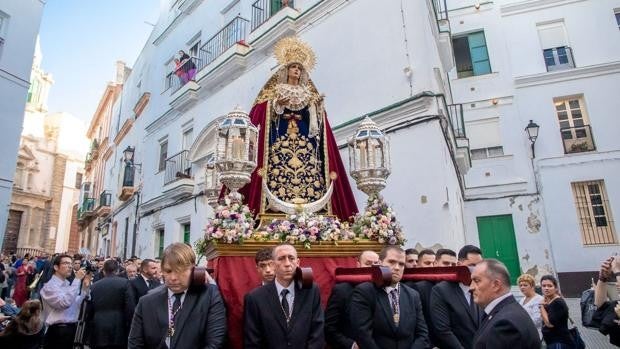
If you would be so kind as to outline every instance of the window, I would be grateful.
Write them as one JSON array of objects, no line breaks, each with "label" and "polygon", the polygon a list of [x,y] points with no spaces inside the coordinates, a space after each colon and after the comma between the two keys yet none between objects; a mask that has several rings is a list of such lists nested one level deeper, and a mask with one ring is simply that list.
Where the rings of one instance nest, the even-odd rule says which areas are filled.
[{"label": "window", "polygon": [[485,36],[483,31],[467,34],[469,35],[453,38],[453,45],[454,53],[457,69],[457,76],[461,78],[486,74],[491,73],[491,70]]},{"label": "window", "polygon": [[160,144],[160,154],[158,168],[159,171],[163,171],[165,170],[167,155],[168,148],[168,144],[167,140],[161,143]]},{"label": "window", "polygon": [[165,234],[165,230],[162,228],[156,230],[156,245],[155,243],[156,248],[155,255],[157,258],[161,258],[163,256],[164,246]]},{"label": "window", "polygon": [[571,184],[578,216],[582,235],[582,241],[584,245],[614,244],[617,243],[613,219],[609,208],[609,204],[603,180],[596,181],[576,182]]},{"label": "window", "polygon": [[573,59],[572,51],[568,44],[565,27],[563,21],[536,25],[537,27],[539,38],[543,52],[543,58],[548,72],[551,71],[567,69],[576,67],[575,66]]},{"label": "window", "polygon": [[471,160],[477,160],[495,157],[503,156],[504,152],[500,136],[499,121],[499,117],[490,118],[466,122],[465,127],[470,143]]},{"label": "window", "polygon": [[189,52],[189,56],[192,57],[199,57],[200,44],[201,42],[200,40],[190,47]]},{"label": "window", "polygon": [[471,149],[471,159],[473,160],[477,160],[489,158],[502,156],[504,155],[503,148],[502,146],[497,146],[493,147],[476,149]]},{"label": "window", "polygon": [[615,9],[614,12],[615,12],[615,16],[616,22],[620,30],[620,9]]},{"label": "window", "polygon": [[585,112],[583,99],[580,97],[572,97],[568,98],[560,98],[554,100],[555,108],[560,128],[561,137],[563,142],[565,153],[571,153],[595,150],[591,129]]},{"label": "window", "polygon": [[83,178],[83,174],[78,172],[76,174],[75,184],[75,188],[80,190],[82,182]]},{"label": "window", "polygon": [[182,143],[182,149],[184,150],[188,150],[191,148],[193,140],[193,128],[189,128],[191,129],[188,129],[183,132]]},{"label": "window", "polygon": [[190,244],[191,231],[190,227],[190,223],[188,223],[182,225],[183,233],[183,242],[186,244]]},{"label": "window", "polygon": [[0,11],[0,56],[2,55],[2,51],[5,43],[6,34],[8,30],[7,28],[8,26],[8,22],[9,18],[8,14],[4,13],[5,12]]}]

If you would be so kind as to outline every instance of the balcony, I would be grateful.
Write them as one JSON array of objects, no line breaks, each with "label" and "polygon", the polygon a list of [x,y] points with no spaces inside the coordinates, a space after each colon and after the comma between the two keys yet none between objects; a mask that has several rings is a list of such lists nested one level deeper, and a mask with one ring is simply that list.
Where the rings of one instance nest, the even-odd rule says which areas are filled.
[{"label": "balcony", "polygon": [[450,32],[450,25],[448,16],[448,12],[446,0],[431,0],[432,5],[439,31],[442,32]]},{"label": "balcony", "polygon": [[199,66],[200,58],[190,57],[190,59],[183,63],[183,64],[167,74],[165,82],[165,90],[171,90],[173,94],[190,81],[194,81],[196,75],[197,69]]},{"label": "balcony", "polygon": [[246,41],[249,21],[241,17],[237,16],[227,24],[218,32],[209,39],[200,49],[200,63],[198,71],[200,71],[215,60],[230,48],[236,44],[246,45]]},{"label": "balcony", "polygon": [[252,4],[252,25],[251,30],[253,31],[282,9],[286,7],[294,8],[294,0],[271,1],[273,0],[258,0]]},{"label": "balcony", "polygon": [[125,165],[123,173],[123,178],[121,183],[121,187],[118,196],[119,200],[124,201],[128,200],[134,193],[135,189],[134,185],[135,167],[131,165]]},{"label": "balcony", "polygon": [[79,207],[78,212],[78,220],[80,220],[83,222],[94,215],[94,211],[96,202],[95,198],[93,198],[86,197],[83,201],[81,206]]},{"label": "balcony", "polygon": [[468,172],[471,167],[471,159],[469,145],[469,141],[466,135],[463,116],[463,104],[452,104],[447,106],[448,108],[450,124],[454,133],[456,149],[455,150],[455,157],[459,171],[464,175]]},{"label": "balcony", "polygon": [[546,49],[543,50],[543,57],[545,61],[547,72],[575,68],[575,65],[573,57],[572,49],[568,46],[559,47]]},{"label": "balcony", "polygon": [[96,210],[95,211],[95,215],[99,217],[103,217],[108,215],[110,213],[111,201],[111,193],[108,191],[104,191],[100,194],[99,198],[99,202]]},{"label": "balcony", "polygon": [[582,126],[578,126],[565,128],[560,129],[561,136],[563,141],[564,153],[567,154],[585,152],[591,151],[595,151],[596,149],[593,139],[590,125],[586,125]]},{"label": "balcony", "polygon": [[165,170],[164,185],[171,183],[180,179],[187,178],[191,178],[191,165],[187,158],[188,150],[184,150],[166,159],[165,166]]},{"label": "balcony", "polygon": [[187,149],[180,152],[166,159],[165,166],[163,194],[167,197],[173,199],[190,195],[193,193],[194,185],[191,170],[191,164],[187,157],[188,153]]}]

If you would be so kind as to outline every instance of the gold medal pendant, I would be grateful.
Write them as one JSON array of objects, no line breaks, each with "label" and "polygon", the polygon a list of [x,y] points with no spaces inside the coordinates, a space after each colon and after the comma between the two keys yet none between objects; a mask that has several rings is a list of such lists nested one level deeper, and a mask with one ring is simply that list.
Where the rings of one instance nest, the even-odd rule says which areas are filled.
[{"label": "gold medal pendant", "polygon": [[175,332],[173,327],[169,327],[168,330],[168,337],[172,337],[174,336],[174,332]]},{"label": "gold medal pendant", "polygon": [[394,314],[393,317],[394,322],[397,326],[399,323],[400,317],[398,313],[396,314]]}]

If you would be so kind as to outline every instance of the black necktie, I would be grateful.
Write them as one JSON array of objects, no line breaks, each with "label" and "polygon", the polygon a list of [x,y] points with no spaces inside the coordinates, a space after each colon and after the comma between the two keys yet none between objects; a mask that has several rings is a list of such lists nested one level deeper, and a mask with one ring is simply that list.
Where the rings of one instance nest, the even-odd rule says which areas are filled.
[{"label": "black necktie", "polygon": [[156,287],[158,283],[155,280],[149,279],[147,281],[148,284],[148,288],[151,289],[152,289]]},{"label": "black necktie", "polygon": [[281,292],[282,299],[281,302],[282,309],[288,322],[288,321],[290,318],[290,311],[289,304],[287,298],[289,291],[288,289],[283,289]]},{"label": "black necktie", "polygon": [[174,295],[175,299],[172,308],[172,318],[174,319],[176,316],[176,314],[181,306],[181,299],[184,293],[182,292],[180,293],[175,293]]}]

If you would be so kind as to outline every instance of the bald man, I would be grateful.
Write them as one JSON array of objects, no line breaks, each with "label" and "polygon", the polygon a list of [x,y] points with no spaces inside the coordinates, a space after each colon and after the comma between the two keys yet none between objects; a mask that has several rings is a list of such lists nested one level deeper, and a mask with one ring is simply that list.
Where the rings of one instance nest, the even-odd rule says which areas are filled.
[{"label": "bald man", "polygon": [[[351,326],[349,313],[350,297],[355,286],[346,282],[342,282],[335,285],[332,290],[327,306],[325,314],[325,333],[327,343],[334,349],[341,349],[359,348],[353,339],[353,330]],[[368,250],[363,252],[358,256],[357,263],[357,267],[370,267],[379,263],[379,255],[373,251]]]}]

